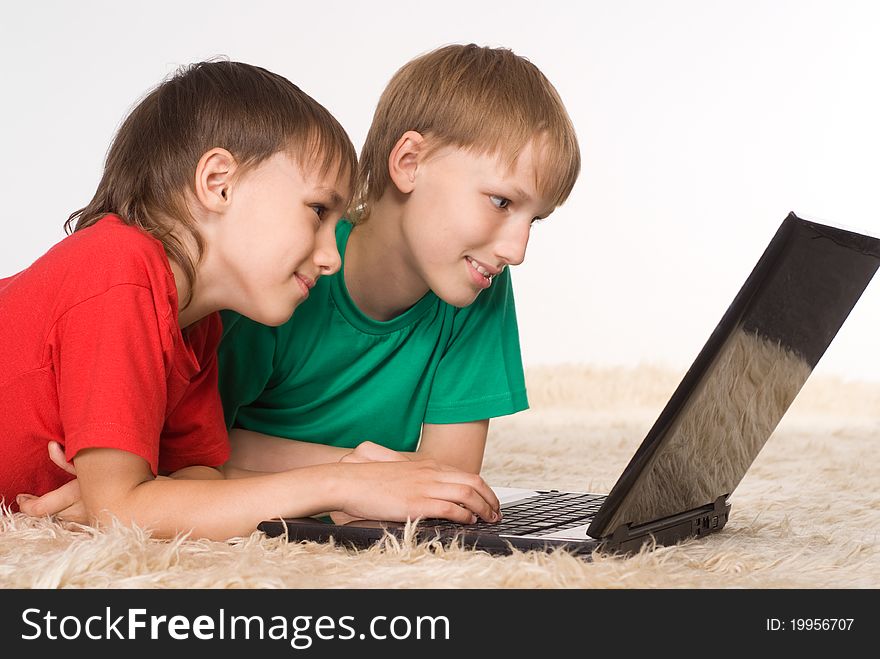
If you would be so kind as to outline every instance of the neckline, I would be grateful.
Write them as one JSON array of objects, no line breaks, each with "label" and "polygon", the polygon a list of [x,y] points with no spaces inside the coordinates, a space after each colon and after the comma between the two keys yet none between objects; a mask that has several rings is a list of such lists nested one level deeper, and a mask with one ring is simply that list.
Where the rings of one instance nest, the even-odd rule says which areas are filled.
[{"label": "neckline", "polygon": [[411,307],[399,315],[387,321],[379,321],[372,318],[363,313],[352,299],[345,283],[344,271],[346,262],[345,257],[346,248],[353,226],[349,221],[342,221],[337,236],[337,245],[342,263],[339,271],[332,277],[331,286],[331,296],[340,313],[350,325],[364,333],[377,335],[386,334],[399,330],[410,325],[420,318],[433,306],[439,298],[430,290]]}]

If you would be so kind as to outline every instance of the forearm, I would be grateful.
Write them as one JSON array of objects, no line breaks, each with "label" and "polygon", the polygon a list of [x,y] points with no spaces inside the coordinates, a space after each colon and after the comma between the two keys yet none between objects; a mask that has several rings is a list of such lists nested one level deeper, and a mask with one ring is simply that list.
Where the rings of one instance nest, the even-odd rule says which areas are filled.
[{"label": "forearm", "polygon": [[275,437],[251,431],[235,428],[229,434],[232,449],[232,453],[227,463],[231,474],[245,475],[247,471],[270,472],[278,472],[301,467],[338,462],[351,449],[335,447],[317,443]]},{"label": "forearm", "polygon": [[482,453],[473,456],[472,452],[463,453],[459,451],[446,449],[435,447],[425,448],[420,447],[417,451],[410,453],[404,453],[412,459],[417,460],[434,460],[440,463],[455,467],[464,471],[477,474],[480,472],[482,460]]},{"label": "forearm", "polygon": [[[185,468],[175,472],[164,478],[195,480],[216,480],[240,478],[244,478],[265,475],[269,472],[263,472],[238,468],[227,463],[218,468],[202,466],[196,466]],[[164,476],[158,476],[161,480]]]},{"label": "forearm", "polygon": [[82,517],[89,523],[105,524],[114,519],[149,529],[158,537],[172,537],[183,532],[199,538],[219,540],[250,534],[262,520],[286,517],[302,517],[337,509],[355,517],[401,521],[422,517],[439,517],[461,522],[473,521],[476,514],[486,521],[496,521],[499,504],[495,495],[481,478],[434,463],[404,460],[320,465],[284,472],[231,480],[214,478],[209,471],[193,469],[187,475],[195,475],[198,479],[154,477],[146,459],[127,451],[107,448],[89,448],[78,451],[73,461],[77,474],[76,487],[81,495]]},{"label": "forearm", "polygon": [[480,474],[489,426],[489,419],[477,421],[452,424],[424,424],[418,449],[413,459],[431,459],[471,473]]},{"label": "forearm", "polygon": [[326,467],[312,467],[286,473],[264,474],[247,479],[233,480],[166,478],[147,480],[102,506],[85,504],[91,517],[100,522],[108,522],[112,516],[127,524],[133,522],[142,527],[151,529],[155,537],[170,538],[179,533],[190,533],[195,537],[223,540],[236,536],[249,535],[261,520],[282,517],[300,517],[340,508],[342,503],[338,478]]}]

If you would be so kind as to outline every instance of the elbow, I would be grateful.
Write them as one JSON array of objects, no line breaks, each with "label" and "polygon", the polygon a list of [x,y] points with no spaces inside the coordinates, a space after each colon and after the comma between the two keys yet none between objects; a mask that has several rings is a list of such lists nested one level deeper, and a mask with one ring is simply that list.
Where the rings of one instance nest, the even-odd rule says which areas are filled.
[{"label": "elbow", "polygon": [[90,505],[86,505],[86,513],[91,525],[100,529],[106,529],[121,526],[127,527],[138,523],[137,517],[131,510],[129,506],[116,502],[102,502],[101,506]]},{"label": "elbow", "polygon": [[84,508],[90,524],[95,527],[103,530],[121,527],[129,528],[135,526],[149,531],[156,537],[165,537],[152,532],[158,528],[157,523],[160,519],[161,515],[156,506],[150,504],[150,497],[145,497],[142,489],[143,484],[110,497],[105,496],[98,500],[83,499]]}]

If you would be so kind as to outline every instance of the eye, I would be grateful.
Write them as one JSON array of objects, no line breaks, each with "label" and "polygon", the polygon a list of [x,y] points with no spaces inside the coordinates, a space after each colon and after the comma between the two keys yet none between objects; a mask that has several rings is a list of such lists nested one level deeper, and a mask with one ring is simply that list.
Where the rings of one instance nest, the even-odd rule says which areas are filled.
[{"label": "eye", "polygon": [[509,199],[500,196],[494,195],[490,195],[490,201],[495,207],[499,209],[503,209],[507,208],[510,203]]},{"label": "eye", "polygon": [[327,213],[327,208],[320,204],[315,204],[310,206],[314,211],[319,219],[319,220],[323,220]]}]

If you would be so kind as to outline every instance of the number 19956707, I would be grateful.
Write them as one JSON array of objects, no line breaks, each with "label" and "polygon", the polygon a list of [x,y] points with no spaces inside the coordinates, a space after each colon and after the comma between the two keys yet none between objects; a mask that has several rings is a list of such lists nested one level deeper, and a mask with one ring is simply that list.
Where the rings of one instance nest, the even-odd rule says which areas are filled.
[{"label": "number 19956707", "polygon": [[768,618],[766,621],[766,631],[851,631],[854,622],[854,618],[793,618],[784,620],[776,618]]}]

